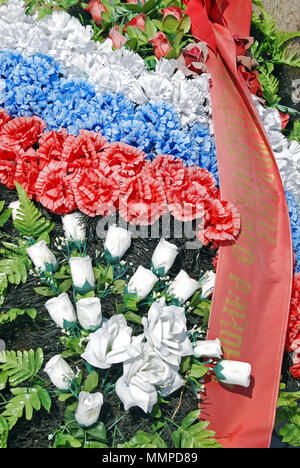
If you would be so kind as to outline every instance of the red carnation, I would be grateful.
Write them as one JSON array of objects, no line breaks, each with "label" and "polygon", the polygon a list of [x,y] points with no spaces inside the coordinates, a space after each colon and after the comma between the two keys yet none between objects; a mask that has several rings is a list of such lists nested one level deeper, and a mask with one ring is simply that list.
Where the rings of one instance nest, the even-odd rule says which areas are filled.
[{"label": "red carnation", "polygon": [[128,27],[132,27],[137,28],[144,32],[145,32],[145,24],[146,16],[144,13],[140,13],[131,20],[123,29],[123,33],[126,33]]},{"label": "red carnation", "polygon": [[90,216],[94,216],[98,215],[105,216],[115,211],[118,202],[119,192],[119,186],[115,179],[111,177],[106,177],[100,170],[93,168],[87,168],[83,169],[79,169],[73,178],[72,183],[72,187],[78,207],[82,212]]},{"label": "red carnation", "polygon": [[151,161],[145,163],[143,171],[145,171],[155,179],[159,180],[165,187],[166,194],[168,199],[168,195],[171,191],[178,190],[183,190],[188,182],[187,175],[187,168],[184,163],[182,159],[177,159],[171,155],[159,155]]},{"label": "red carnation", "polygon": [[163,32],[159,31],[158,31],[153,38],[149,40],[149,43],[152,43],[154,48],[154,53],[155,55],[159,60],[170,52],[172,48],[166,36]]},{"label": "red carnation", "polygon": [[51,161],[55,160],[59,161],[62,160],[62,155],[63,145],[68,136],[67,132],[64,128],[62,131],[52,131],[42,134],[38,141],[39,145],[37,152],[40,162],[40,169],[44,169],[42,168]]},{"label": "red carnation", "polygon": [[39,167],[38,158],[35,150],[32,148],[25,153],[17,159],[17,163],[15,175],[15,179],[24,189],[29,197],[32,198],[35,196],[35,186],[37,179],[39,175]]},{"label": "red carnation", "polygon": [[300,338],[300,273],[295,273],[293,279],[292,297],[291,297],[289,317],[288,322],[286,342],[286,348],[288,352],[292,351],[293,347],[293,343]]},{"label": "red carnation", "polygon": [[105,149],[109,148],[109,145],[106,139],[99,133],[86,130],[80,130],[79,136],[69,135],[63,143],[62,160],[65,160],[68,164],[69,171],[71,169],[86,167],[99,167],[99,157],[101,152]]},{"label": "red carnation", "polygon": [[35,188],[36,190],[36,200],[52,212],[58,214],[66,214],[75,210],[76,208],[76,204],[71,185],[72,174],[68,174],[67,169],[67,163],[63,161],[52,161],[42,169],[38,177]]},{"label": "red carnation", "polygon": [[132,178],[125,180],[121,190],[119,204],[119,210],[121,217],[130,223],[140,225],[151,225],[163,214],[167,211],[167,205],[166,196],[163,185],[159,181],[152,178],[151,176],[144,172],[139,174]]},{"label": "red carnation", "polygon": [[96,23],[100,23],[102,20],[102,13],[107,11],[103,4],[99,1],[101,0],[90,0],[89,4],[88,5],[85,9],[87,11],[92,15],[93,19]]},{"label": "red carnation", "polygon": [[137,148],[121,142],[112,143],[100,156],[100,165],[102,172],[104,172],[106,176],[111,176],[120,182],[129,177],[133,177],[140,172],[145,161],[146,155],[143,151]]},{"label": "red carnation", "polygon": [[4,185],[9,189],[14,189],[15,187],[15,174],[16,166],[15,162],[14,162],[10,160],[0,160],[0,182]]},{"label": "red carnation", "polygon": [[25,150],[29,148],[35,144],[42,133],[46,127],[44,121],[38,117],[19,117],[9,121],[2,127],[0,135],[6,139],[7,143],[12,144],[18,144]]},{"label": "red carnation", "polygon": [[166,8],[164,8],[161,10],[164,18],[169,15],[175,16],[176,19],[180,22],[181,19],[183,14],[183,10],[181,8],[174,6],[170,6]]},{"label": "red carnation", "polygon": [[0,136],[0,159],[3,160],[7,160],[14,161],[20,156],[24,154],[24,150],[17,143],[11,142],[5,137],[7,136]]},{"label": "red carnation", "polygon": [[6,113],[5,109],[0,109],[0,130],[1,132],[1,128],[5,125],[6,121],[7,123],[10,119],[11,121],[11,116],[10,116]]},{"label": "red carnation", "polygon": [[197,231],[197,235],[200,241],[205,245],[208,245],[212,241],[216,247],[221,243],[235,240],[240,230],[240,216],[238,211],[232,203],[227,201],[222,201],[218,199],[213,199],[210,208],[205,212],[204,219],[204,225]]},{"label": "red carnation", "polygon": [[188,168],[188,176],[190,180],[191,181],[196,182],[206,188],[211,198],[218,198],[219,194],[219,189],[218,189],[216,180],[213,174],[205,168],[202,168],[198,166],[194,165]]}]

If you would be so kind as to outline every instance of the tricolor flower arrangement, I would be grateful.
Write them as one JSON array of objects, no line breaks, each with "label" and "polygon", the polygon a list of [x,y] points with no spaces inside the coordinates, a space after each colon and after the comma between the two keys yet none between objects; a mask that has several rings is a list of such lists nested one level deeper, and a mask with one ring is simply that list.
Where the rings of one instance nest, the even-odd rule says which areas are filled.
[{"label": "tricolor flower arrangement", "polygon": [[[196,222],[196,235],[203,245],[216,249],[220,246],[235,243],[241,229],[239,213],[230,200],[223,200],[220,193],[210,100],[210,79],[205,70],[206,44],[194,44],[189,34],[190,23],[185,14],[185,2],[166,2],[160,10],[160,20],[151,20],[148,13],[156,2],[128,1],[122,6],[131,17],[109,29],[111,11],[121,5],[91,0],[84,8],[93,18],[92,26],[83,26],[78,19],[63,11],[55,11],[41,19],[26,14],[22,2],[12,0],[0,8],[1,43],[0,64],[0,183],[12,191],[16,188],[52,215],[59,215],[65,237],[56,240],[54,254],[48,237],[23,238],[34,279],[43,284],[35,291],[49,297],[43,305],[59,330],[66,351],[51,357],[44,368],[61,401],[73,399],[71,422],[77,424],[75,432],[99,425],[106,395],[116,394],[125,416],[130,409],[137,407],[152,417],[163,402],[176,392],[182,392],[188,381],[199,396],[206,376],[225,384],[249,387],[251,379],[251,364],[224,359],[220,339],[205,340],[205,328],[188,326],[189,311],[196,310],[201,317],[206,316],[201,307],[209,307],[214,288],[215,273],[212,269],[196,278],[182,268],[174,274],[172,269],[178,255],[178,246],[161,237],[147,265],[131,264],[129,276],[126,255],[132,244],[130,226],[151,226],[167,214],[181,223]],[[280,115],[276,109],[267,109],[253,96],[269,137],[281,174],[289,207],[295,256],[295,273],[300,269],[300,228],[299,195],[294,178],[299,164],[300,146],[283,136]],[[127,230],[110,222],[102,251],[88,255],[89,244],[84,217],[101,219],[115,213],[129,225]],[[286,349],[293,354],[292,376],[299,378],[299,281],[296,273]],[[18,229],[18,219],[24,219],[24,207],[18,199],[10,205],[14,226]],[[65,356],[76,356],[87,375],[83,385],[83,370],[73,369]],[[77,443],[57,432],[54,446]],[[121,300],[108,315],[105,303],[115,295]],[[100,41],[94,41],[95,24],[101,29]],[[158,418],[158,430],[165,422]],[[214,259],[214,271],[217,267],[217,255]],[[203,431],[203,438],[213,435]],[[99,376],[104,377],[100,387]],[[106,446],[101,438],[100,447]],[[212,438],[211,445],[218,446]]]}]

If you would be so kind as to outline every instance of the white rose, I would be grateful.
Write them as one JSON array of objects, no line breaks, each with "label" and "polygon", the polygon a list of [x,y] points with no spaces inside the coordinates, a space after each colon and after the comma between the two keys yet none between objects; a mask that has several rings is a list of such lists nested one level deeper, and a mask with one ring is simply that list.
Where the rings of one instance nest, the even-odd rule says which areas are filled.
[{"label": "white rose", "polygon": [[44,370],[48,375],[53,384],[60,390],[67,390],[70,388],[71,382],[75,376],[73,371],[66,361],[62,358],[61,353],[52,357],[45,366]]},{"label": "white rose", "polygon": [[216,274],[212,271],[208,271],[200,278],[199,282],[201,286],[201,296],[202,298],[206,298],[210,296],[213,292],[215,284],[215,282]]},{"label": "white rose", "polygon": [[89,297],[80,299],[76,304],[77,315],[79,322],[83,329],[88,330],[95,330],[100,326],[102,322],[102,318],[101,303],[99,297]]},{"label": "white rose", "polygon": [[168,292],[182,303],[183,303],[188,299],[194,294],[196,290],[200,288],[199,282],[189,277],[189,276],[184,270],[180,270],[180,271],[169,287]]},{"label": "white rose", "polygon": [[108,321],[103,321],[102,327],[89,335],[89,340],[85,350],[81,357],[91,365],[97,368],[106,369],[115,363],[119,363],[131,357],[131,342],[132,328],[128,326],[125,317],[119,314],[111,317]]},{"label": "white rose", "polygon": [[78,399],[78,404],[77,408],[75,412],[75,418],[77,422],[80,426],[87,427],[92,425],[97,422],[103,403],[103,395],[99,392],[94,393],[92,394],[88,392],[80,391]]},{"label": "white rose", "polygon": [[155,270],[163,269],[163,275],[169,271],[173,264],[178,254],[178,250],[177,246],[167,241],[163,238],[161,238],[158,244],[153,253],[152,258],[152,264]]},{"label": "white rose", "polygon": [[50,250],[44,240],[34,244],[26,249],[27,253],[37,269],[45,270],[47,265],[52,265],[54,268],[57,267],[58,263],[55,256]]},{"label": "white rose", "polygon": [[60,328],[64,328],[64,320],[71,322],[76,322],[77,319],[73,305],[67,293],[63,293],[58,296],[50,299],[44,304],[49,313],[52,319]]},{"label": "white rose", "polygon": [[250,382],[251,365],[248,363],[223,359],[217,363],[213,370],[215,375],[219,381],[226,384],[239,385],[247,388],[249,386]]},{"label": "white rose", "polygon": [[223,353],[222,352],[221,343],[219,339],[218,338],[214,340],[205,340],[201,341],[201,340],[196,341],[194,348],[194,356],[197,358],[205,357],[212,358],[216,358],[221,359]]},{"label": "white rose", "polygon": [[111,225],[108,229],[106,237],[104,244],[104,247],[108,252],[112,259],[116,259],[120,260],[131,245],[131,239],[132,233],[124,228],[118,227],[115,225]]},{"label": "white rose", "polygon": [[184,307],[171,306],[167,306],[165,298],[163,298],[153,303],[148,312],[148,316],[142,319],[142,323],[144,327],[144,334],[147,340],[153,348],[159,355],[162,359],[173,365],[179,365],[183,356],[193,355],[193,348],[188,336],[188,330],[187,332],[185,311]]},{"label": "white rose", "polygon": [[163,361],[151,347],[149,343],[142,343],[140,354],[124,362],[123,367],[123,374],[116,383],[115,391],[122,402],[126,411],[131,407],[138,406],[146,413],[151,413],[153,406],[157,403],[158,393],[158,388],[160,388],[160,395],[167,396],[174,392],[185,383],[178,373],[178,368],[174,367]]},{"label": "white rose", "polygon": [[92,264],[92,259],[88,256],[84,257],[72,257],[69,259],[69,263],[71,270],[72,279],[75,287],[79,289],[86,289],[86,293],[87,292],[95,287],[95,279]]},{"label": "white rose", "polygon": [[140,265],[134,274],[131,278],[128,284],[128,292],[132,294],[136,294],[141,299],[147,296],[153,288],[155,284],[158,280],[158,278],[151,270],[147,269]]},{"label": "white rose", "polygon": [[86,237],[86,229],[82,222],[82,217],[80,213],[79,212],[75,212],[62,216],[62,220],[64,232],[67,239],[78,241],[84,241]]},{"label": "white rose", "polygon": [[20,207],[20,202],[21,201],[17,200],[13,202],[11,202],[7,207],[12,209],[12,220],[14,221],[17,217],[18,211]]}]

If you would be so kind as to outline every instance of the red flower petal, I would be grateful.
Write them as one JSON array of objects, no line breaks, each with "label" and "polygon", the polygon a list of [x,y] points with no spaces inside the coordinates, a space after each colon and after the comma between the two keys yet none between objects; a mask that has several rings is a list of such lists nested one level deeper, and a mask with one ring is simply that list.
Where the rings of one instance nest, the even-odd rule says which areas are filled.
[{"label": "red flower petal", "polygon": [[72,175],[69,175],[67,171],[67,163],[62,161],[52,161],[42,169],[39,175],[35,186],[36,192],[36,200],[52,212],[58,214],[65,214],[74,211],[76,208],[76,204],[71,186]]},{"label": "red flower petal", "polygon": [[6,109],[0,109],[0,132],[2,128],[5,124],[7,122],[10,120],[11,120],[12,117],[7,114],[5,110]]},{"label": "red flower petal", "polygon": [[146,157],[145,153],[139,149],[121,142],[117,142],[111,144],[100,156],[100,165],[101,169],[107,176],[111,176],[120,182],[124,179],[133,177],[141,171]]},{"label": "red flower petal", "polygon": [[90,216],[94,216],[98,215],[105,216],[115,211],[118,202],[119,192],[119,184],[112,178],[107,178],[100,170],[93,168],[83,168],[85,169],[80,169],[73,175],[72,186],[78,208],[84,213]]},{"label": "red flower petal", "polygon": [[8,160],[0,160],[0,183],[4,184],[8,189],[14,189],[15,187],[15,174],[16,166],[15,162]]},{"label": "red flower petal", "polygon": [[69,169],[74,169],[84,167],[99,167],[99,160],[101,152],[110,147],[107,141],[101,134],[86,130],[81,130],[78,136],[70,135],[66,139],[63,144],[62,159],[68,162]]},{"label": "red flower petal", "polygon": [[34,149],[31,148],[25,153],[17,159],[17,163],[15,175],[15,179],[24,189],[29,197],[32,198],[35,196],[35,186],[37,179],[39,175],[39,165],[37,155]]},{"label": "red flower petal", "polygon": [[63,145],[68,136],[67,132],[64,128],[61,132],[53,131],[47,132],[42,134],[38,141],[39,145],[37,152],[37,154],[40,160],[40,167],[41,169],[52,160],[62,160],[62,155]]},{"label": "red flower petal", "polygon": [[37,142],[38,138],[42,133],[46,127],[46,126],[42,119],[35,117],[19,117],[9,121],[3,126],[0,133],[2,137],[6,139],[9,144],[18,144],[25,150],[32,146]]},{"label": "red flower petal", "polygon": [[119,210],[121,217],[130,223],[140,225],[151,225],[163,214],[167,211],[167,202],[164,187],[159,181],[154,179],[146,173],[144,172],[126,181],[125,180],[120,193]]}]

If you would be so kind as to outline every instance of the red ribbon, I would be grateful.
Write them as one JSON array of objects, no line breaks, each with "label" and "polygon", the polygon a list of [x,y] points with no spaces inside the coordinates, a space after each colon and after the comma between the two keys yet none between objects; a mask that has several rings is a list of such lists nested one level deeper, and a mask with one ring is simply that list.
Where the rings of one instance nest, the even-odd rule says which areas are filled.
[{"label": "red ribbon", "polygon": [[252,3],[248,0],[189,0],[187,11],[192,21],[192,32],[198,40],[208,42],[209,55],[206,65],[212,80],[211,95],[221,194],[222,198],[233,202],[241,214],[241,233],[235,244],[220,248],[215,287],[207,339],[220,338],[225,358],[250,363],[252,367],[250,388],[237,387],[230,388],[213,380],[207,384],[205,406],[199,417],[211,422],[210,428],[216,431],[217,438],[225,448],[265,448],[269,447],[274,424],[291,295],[293,266],[291,233],[285,196],[275,159],[262,123],[247,86],[237,69],[234,37],[249,37]]}]

